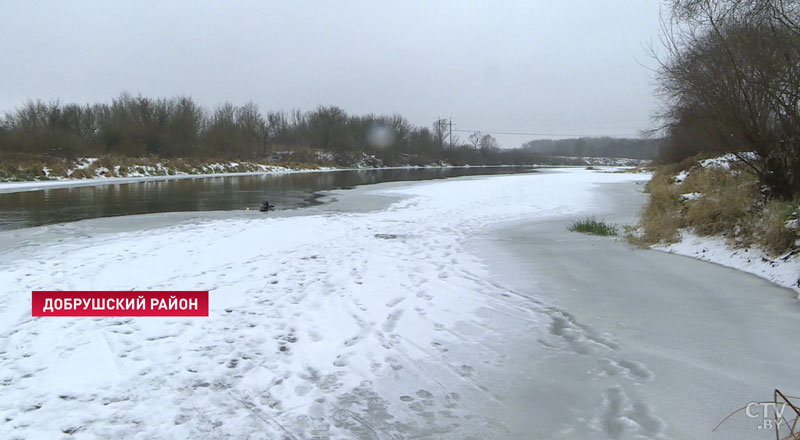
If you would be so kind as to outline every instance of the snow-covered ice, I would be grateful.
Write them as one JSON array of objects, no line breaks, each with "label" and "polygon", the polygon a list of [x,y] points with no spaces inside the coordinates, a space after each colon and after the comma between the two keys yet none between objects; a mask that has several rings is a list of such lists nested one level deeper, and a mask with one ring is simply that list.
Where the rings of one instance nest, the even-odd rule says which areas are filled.
[{"label": "snow-covered ice", "polygon": [[[11,232],[22,242],[0,253],[0,438],[259,438],[518,438],[535,409],[536,421],[546,417],[564,439],[576,432],[588,432],[601,438],[665,437],[680,412],[662,412],[681,397],[651,398],[656,405],[644,403],[637,389],[670,396],[679,392],[671,380],[707,386],[678,368],[661,369],[659,362],[677,353],[669,338],[684,337],[682,327],[667,335],[641,332],[636,320],[647,320],[648,301],[631,303],[630,325],[620,307],[598,312],[612,298],[592,295],[597,301],[575,310],[592,310],[587,318],[529,293],[547,294],[549,284],[530,286],[554,272],[534,272],[507,282],[493,269],[512,261],[480,251],[491,230],[520,222],[539,222],[551,236],[540,263],[560,267],[551,247],[571,243],[606,252],[592,243],[613,243],[566,232],[563,223],[571,217],[608,211],[608,201],[598,196],[598,184],[640,181],[647,175],[558,169],[539,173],[380,185],[332,194],[334,198],[377,196],[392,201],[366,212],[332,208],[301,210],[288,217],[254,216],[198,220],[154,228],[99,233],[93,226],[113,219],[92,220],[92,227],[60,236],[55,225]],[[210,290],[211,309],[209,318],[31,318],[30,291],[48,289],[95,290]],[[596,282],[598,274],[577,279],[562,268],[561,279],[567,279],[561,301],[579,301],[568,289]],[[612,261],[624,265],[624,258],[638,258],[614,244]],[[705,358],[701,342],[686,334],[686,342],[701,347],[682,356]],[[622,325],[614,331],[626,339],[592,328],[608,321]],[[630,349],[642,333],[650,339],[645,353]],[[572,426],[560,418],[567,409],[580,415]],[[702,273],[704,263],[689,261],[679,265]],[[621,284],[594,287],[607,295]],[[732,365],[718,374],[736,378]],[[683,310],[675,319],[705,312]],[[552,432],[549,426],[529,427],[535,432]],[[513,413],[517,427],[502,418]]]},{"label": "snow-covered ice", "polygon": [[677,243],[657,245],[652,248],[664,251],[692,257],[744,271],[761,277],[781,286],[793,289],[800,295],[800,254],[793,252],[777,257],[772,257],[765,251],[756,245],[743,248],[733,249],[728,245],[725,237],[707,237],[699,236],[687,230],[680,230],[680,239]]},{"label": "snow-covered ice", "polygon": [[[494,278],[510,291],[541,300],[553,313],[541,313],[539,320],[550,323],[546,332],[534,333],[545,348],[545,354],[518,340],[505,369],[506,380],[490,381],[491,389],[503,397],[502,411],[518,416],[503,418],[519,434],[508,438],[678,439],[687,440],[776,438],[773,430],[759,428],[759,420],[738,412],[714,432],[715,426],[731,413],[753,401],[769,401],[775,389],[798,396],[800,353],[792,336],[800,323],[800,303],[793,292],[751,274],[696,259],[634,247],[622,239],[586,236],[565,230],[574,218],[506,223],[475,245],[475,252],[485,256]],[[595,186],[596,200],[589,212],[616,224],[634,224],[647,197],[640,185],[622,183]],[[795,273],[800,272],[800,264],[794,260]]]},{"label": "snow-covered ice", "polygon": [[[506,324],[491,323],[489,309],[534,328],[541,325],[528,311],[503,303],[508,294],[502,286],[485,281],[486,270],[478,258],[464,251],[464,244],[490,224],[524,218],[544,218],[579,212],[592,206],[592,186],[598,182],[643,179],[638,175],[597,173],[580,170],[560,170],[539,174],[451,180],[395,187],[383,192],[400,197],[386,209],[363,213],[332,212],[283,218],[258,217],[184,224],[152,230],[92,235],[8,250],[0,255],[2,295],[0,326],[0,438],[50,438],[69,432],[78,437],[137,438],[283,436],[348,438],[377,430],[395,436],[477,432],[493,423],[460,399],[459,387],[484,393],[469,375],[482,360],[478,342]],[[211,310],[209,318],[31,318],[30,291],[43,289],[154,290],[211,290]]]}]

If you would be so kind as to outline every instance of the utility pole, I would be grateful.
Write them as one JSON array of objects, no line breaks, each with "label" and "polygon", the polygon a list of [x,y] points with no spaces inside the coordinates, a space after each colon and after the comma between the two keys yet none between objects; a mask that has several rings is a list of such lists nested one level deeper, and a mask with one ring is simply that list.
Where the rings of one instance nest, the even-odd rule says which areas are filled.
[{"label": "utility pole", "polygon": [[[448,132],[444,130],[450,125],[450,129],[449,133],[448,140],[450,140],[452,133],[452,123],[445,118],[438,118],[434,124],[434,130],[439,142],[439,147],[442,148],[444,147],[444,139]],[[452,141],[449,141],[450,145],[452,146]]]},{"label": "utility pole", "polygon": [[450,147],[452,150],[453,146],[452,129],[452,117],[450,117],[449,120],[449,134],[448,138],[449,138]]}]

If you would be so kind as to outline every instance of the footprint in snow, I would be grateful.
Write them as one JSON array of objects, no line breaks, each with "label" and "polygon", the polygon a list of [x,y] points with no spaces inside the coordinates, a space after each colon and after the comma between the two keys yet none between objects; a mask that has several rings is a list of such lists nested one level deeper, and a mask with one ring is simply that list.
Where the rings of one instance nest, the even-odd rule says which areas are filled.
[{"label": "footprint in snow", "polygon": [[349,358],[352,354],[339,354],[333,364],[334,366],[339,367],[344,367],[349,365]]},{"label": "footprint in snow", "polygon": [[393,312],[389,314],[387,318],[384,322],[382,326],[382,330],[387,333],[391,333],[395,330],[397,323],[403,314],[404,310],[400,309]]}]

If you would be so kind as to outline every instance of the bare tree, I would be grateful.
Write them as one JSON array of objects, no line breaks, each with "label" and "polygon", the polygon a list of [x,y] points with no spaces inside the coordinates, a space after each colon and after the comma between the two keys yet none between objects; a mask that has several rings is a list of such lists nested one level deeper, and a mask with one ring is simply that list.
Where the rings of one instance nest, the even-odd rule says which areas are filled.
[{"label": "bare tree", "polygon": [[[668,49],[666,60],[662,59],[659,73],[662,93],[668,104],[661,116],[666,120],[669,136],[668,154],[680,151],[689,154],[698,147],[688,147],[689,142],[701,146],[704,150],[734,152],[775,196],[787,198],[800,194],[800,107],[800,34],[796,25],[800,20],[798,0],[673,0],[671,4],[671,20],[664,25],[664,40]],[[754,157],[744,152],[756,152]]]},{"label": "bare tree", "polygon": [[469,143],[473,148],[478,149],[480,146],[482,135],[481,131],[477,131],[473,133],[467,138]]},{"label": "bare tree", "polygon": [[495,138],[488,134],[484,134],[486,135],[481,136],[479,144],[482,152],[489,152],[499,150],[499,146]]}]

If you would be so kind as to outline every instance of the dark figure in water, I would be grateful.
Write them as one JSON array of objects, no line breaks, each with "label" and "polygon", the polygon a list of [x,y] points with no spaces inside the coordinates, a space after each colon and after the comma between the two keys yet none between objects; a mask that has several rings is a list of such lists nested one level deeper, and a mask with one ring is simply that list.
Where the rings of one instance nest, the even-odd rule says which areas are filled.
[{"label": "dark figure in water", "polygon": [[268,200],[264,200],[260,208],[260,211],[263,212],[274,210],[275,206],[269,204]]}]

